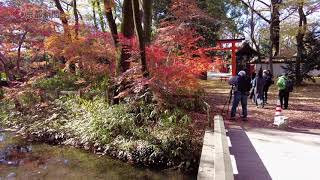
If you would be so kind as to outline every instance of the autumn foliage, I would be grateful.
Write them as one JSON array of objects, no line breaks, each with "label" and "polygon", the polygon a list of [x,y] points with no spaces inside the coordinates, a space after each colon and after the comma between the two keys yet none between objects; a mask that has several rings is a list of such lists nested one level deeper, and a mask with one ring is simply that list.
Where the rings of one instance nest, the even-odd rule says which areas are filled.
[{"label": "autumn foliage", "polygon": [[[136,91],[143,88],[144,85],[148,85],[156,92],[164,95],[193,94],[200,89],[199,77],[208,70],[212,68],[212,63],[204,48],[199,46],[199,43],[203,38],[189,28],[183,29],[179,29],[174,26],[167,28],[162,28],[169,34],[163,34],[161,33],[153,43],[146,47],[147,63],[150,76],[148,79],[142,77],[142,73],[139,67],[140,67],[138,59],[140,58],[139,49],[137,46],[137,38],[127,39],[121,36],[120,40],[120,44],[130,45],[131,49],[125,49],[131,53],[131,57],[129,60],[131,63],[131,67],[128,71],[124,73],[118,78],[119,83],[125,81],[126,86],[131,88],[132,91]],[[120,96],[128,95],[130,90],[127,88]]]},{"label": "autumn foliage", "polygon": [[[213,64],[209,55],[206,50],[207,45],[203,42],[207,41],[198,30],[197,26],[193,26],[193,21],[211,21],[212,25],[215,21],[199,8],[194,0],[184,0],[180,1],[174,1],[171,5],[170,11],[173,16],[172,20],[163,20],[160,24],[160,28],[158,30],[158,34],[154,39],[153,44],[147,48],[148,63],[152,77],[153,86],[155,87],[163,92],[174,94],[179,93],[193,93],[199,90],[199,77],[211,69]],[[213,39],[216,37],[210,37]]]},{"label": "autumn foliage", "polygon": [[[22,63],[23,56],[36,56],[38,52],[44,49],[43,43],[44,39],[50,35],[54,30],[54,23],[48,20],[47,14],[49,14],[48,8],[44,5],[38,5],[31,3],[21,1],[21,5],[18,6],[13,4],[7,3],[9,4],[0,3],[0,33],[1,31],[0,40],[0,58],[1,62],[0,67],[6,72],[9,77],[16,76],[20,74],[20,67]],[[24,48],[23,52],[20,50]]]},{"label": "autumn foliage", "polygon": [[70,65],[75,65],[78,70],[86,75],[94,76],[99,75],[110,74],[114,73],[114,69],[116,61],[116,50],[113,44],[112,38],[110,33],[94,32],[83,32],[85,35],[72,40],[72,43],[64,35],[56,33],[49,37],[45,42],[45,46],[49,53],[53,55],[55,58],[57,60],[62,57],[66,59],[66,63],[62,64],[65,70],[70,70]]},{"label": "autumn foliage", "polygon": [[[52,57],[53,63],[57,65],[62,70],[88,77],[92,80],[97,76],[109,75],[119,91],[118,96],[134,93],[143,89],[147,86],[158,92],[168,94],[192,94],[200,89],[198,78],[203,75],[207,70],[212,69],[212,62],[206,51],[205,38],[199,33],[197,28],[193,28],[190,23],[196,20],[204,19],[208,21],[214,20],[197,7],[196,1],[192,0],[185,0],[172,2],[170,10],[174,18],[168,21],[162,21],[159,25],[158,32],[151,43],[146,46],[147,69],[149,73],[148,77],[142,77],[140,58],[141,60],[141,50],[139,47],[138,37],[127,38],[120,33],[116,34],[117,38],[118,44],[113,43],[115,35],[108,32],[103,32],[89,25],[70,21],[57,26],[54,22],[47,19],[28,18],[25,16],[30,10],[34,12],[40,9],[45,11],[49,11],[48,7],[43,7],[31,4],[24,3],[22,7],[14,6],[1,6],[0,11],[0,18],[6,20],[0,22],[5,28],[1,30],[21,38],[21,34],[17,35],[13,32],[18,29],[22,32],[28,33],[26,40],[29,43],[27,49],[35,48]],[[130,68],[125,72],[121,72],[117,71],[121,50],[130,54],[130,58],[126,60],[130,64]],[[4,50],[14,50],[17,45],[8,41],[4,41],[0,47],[7,47],[1,50],[5,54],[9,54]],[[68,32],[56,31],[55,28],[66,30],[66,25]]]},{"label": "autumn foliage", "polygon": [[210,59],[202,48],[198,46],[198,41],[201,40],[201,37],[196,35],[191,31],[187,30],[178,30],[173,33],[177,33],[167,40],[169,40],[168,44],[165,42],[160,43],[160,45],[156,44],[148,47],[147,50],[148,63],[152,77],[152,81],[157,88],[169,93],[185,92],[193,92],[198,90],[199,86],[199,82],[198,80],[202,73],[205,72],[211,68],[211,63]]}]

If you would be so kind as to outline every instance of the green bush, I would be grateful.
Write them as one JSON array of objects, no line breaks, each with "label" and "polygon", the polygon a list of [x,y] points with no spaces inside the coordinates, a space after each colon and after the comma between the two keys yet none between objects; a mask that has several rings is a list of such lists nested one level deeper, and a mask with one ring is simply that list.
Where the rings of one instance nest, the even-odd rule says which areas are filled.
[{"label": "green bush", "polygon": [[132,158],[133,163],[150,167],[163,168],[169,166],[176,166],[184,162],[186,166],[190,166],[191,162],[198,158],[197,153],[194,157],[194,146],[199,146],[191,141],[192,136],[188,127],[191,121],[184,111],[176,108],[171,110],[162,111],[157,108],[157,105],[140,103],[130,106],[128,104],[110,105],[106,104],[103,98],[98,96],[91,100],[86,99],[76,96],[63,96],[56,100],[46,108],[42,108],[33,114],[30,112],[24,112],[18,116],[19,120],[14,122],[24,127],[25,132],[36,137],[33,139],[53,143],[61,143],[91,148],[101,147],[104,152],[121,159]]},{"label": "green bush", "polygon": [[0,72],[0,80],[3,81],[7,81],[8,79],[7,74],[4,72]]},{"label": "green bush", "polygon": [[34,92],[32,90],[29,90],[25,91],[18,95],[17,97],[20,104],[25,107],[29,107],[29,106],[37,104],[41,100],[40,96],[39,96]]},{"label": "green bush", "polygon": [[8,119],[8,115],[9,117],[8,111],[6,107],[6,104],[2,102],[0,102],[0,125],[3,126],[6,122]]},{"label": "green bush", "polygon": [[163,133],[173,133],[172,129],[178,130],[177,133],[185,133],[188,131],[187,126],[191,123],[191,118],[185,114],[182,110],[176,109],[172,111],[166,111],[162,113],[155,108],[153,104],[136,106],[139,108],[135,109],[125,104],[121,104],[112,106],[107,105],[102,98],[97,98],[93,100],[88,100],[77,97],[69,97],[67,101],[63,102],[63,105],[67,107],[67,111],[71,111],[72,117],[68,117],[73,120],[67,123],[67,129],[74,129],[75,135],[81,137],[82,141],[92,141],[101,144],[108,144],[118,137],[122,137],[128,140],[136,140],[157,141],[154,134],[151,137],[152,131],[165,131],[169,129],[171,130]]},{"label": "green bush", "polygon": [[69,122],[67,126],[76,130],[75,133],[80,136],[83,141],[93,141],[98,142],[103,144],[110,143],[115,137],[120,136],[127,137],[125,138],[133,137],[137,134],[139,134],[134,122],[134,115],[127,112],[126,105],[122,105],[108,106],[101,97],[93,100],[88,100],[80,98],[71,98],[64,103],[73,114],[72,121]]},{"label": "green bush", "polygon": [[[88,100],[88,99],[92,99],[91,100],[97,96],[102,97],[108,98],[107,96],[108,88],[110,84],[110,80],[109,76],[105,75],[107,76],[103,76],[97,77],[97,78],[92,84],[92,86],[88,91],[83,93],[81,97]],[[105,99],[106,101],[109,99]]]},{"label": "green bush", "polygon": [[160,120],[161,120],[162,125],[170,127],[177,126],[181,126],[185,127],[191,123],[191,118],[187,115],[186,114],[183,110],[176,108],[171,111],[167,110],[163,113]]},{"label": "green bush", "polygon": [[2,99],[0,102],[0,124],[3,128],[8,122],[12,122],[13,121],[10,117],[10,113],[12,113],[14,109],[15,104],[14,106],[13,102],[10,101],[6,99]]},{"label": "green bush", "polygon": [[5,94],[3,89],[1,87],[0,90],[0,99],[4,98],[4,94]]},{"label": "green bush", "polygon": [[38,81],[33,84],[34,87],[39,88],[44,90],[53,91],[57,90],[58,91],[64,90],[67,91],[71,91],[76,90],[80,87],[75,83],[78,79],[79,78],[75,75],[70,73],[61,72],[57,72],[59,73],[50,78],[46,79],[42,79]]}]

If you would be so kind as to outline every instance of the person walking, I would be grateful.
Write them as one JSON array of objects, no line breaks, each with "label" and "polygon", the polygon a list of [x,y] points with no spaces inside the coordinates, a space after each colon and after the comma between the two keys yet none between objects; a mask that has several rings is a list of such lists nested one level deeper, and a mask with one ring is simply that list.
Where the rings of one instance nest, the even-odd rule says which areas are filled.
[{"label": "person walking", "polygon": [[255,100],[257,107],[259,107],[263,108],[264,106],[263,102],[264,94],[265,79],[263,77],[263,73],[261,68],[258,73],[256,78],[254,80],[254,88]]},{"label": "person walking", "polygon": [[234,86],[235,86],[233,101],[231,111],[231,120],[235,120],[236,111],[239,104],[241,102],[242,109],[242,113],[241,117],[245,122],[247,119],[247,101],[249,94],[249,92],[251,88],[250,77],[247,76],[245,71],[240,71],[236,77],[234,81],[230,81],[229,83]]},{"label": "person walking", "polygon": [[279,98],[281,107],[282,109],[284,105],[284,109],[288,109],[289,95],[291,91],[292,93],[293,88],[293,84],[291,80],[289,80],[288,75],[287,73],[283,73],[278,79],[277,84],[279,92]]},{"label": "person walking", "polygon": [[271,72],[268,70],[264,70],[263,73],[263,77],[265,80],[265,85],[263,91],[263,93],[264,97],[263,95],[264,104],[265,104],[269,103],[267,102],[268,98],[268,92],[270,87],[274,82],[273,83]]},{"label": "person walking", "polygon": [[255,102],[254,91],[254,80],[256,77],[256,73],[254,70],[251,75],[251,85],[252,87],[250,91],[250,95],[249,98],[252,99],[253,102]]}]

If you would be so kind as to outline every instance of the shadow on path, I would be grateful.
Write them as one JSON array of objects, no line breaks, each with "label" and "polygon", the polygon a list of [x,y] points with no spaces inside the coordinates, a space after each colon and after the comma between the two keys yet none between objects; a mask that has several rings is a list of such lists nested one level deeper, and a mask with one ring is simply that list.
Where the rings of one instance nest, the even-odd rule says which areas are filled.
[{"label": "shadow on path", "polygon": [[236,180],[272,180],[271,176],[270,175],[255,149],[251,142],[249,138],[243,129],[239,128],[232,128],[228,129],[228,135],[230,138],[231,143],[232,147],[230,147],[230,152],[232,156],[233,154],[236,161],[238,173],[234,175],[235,179]]}]

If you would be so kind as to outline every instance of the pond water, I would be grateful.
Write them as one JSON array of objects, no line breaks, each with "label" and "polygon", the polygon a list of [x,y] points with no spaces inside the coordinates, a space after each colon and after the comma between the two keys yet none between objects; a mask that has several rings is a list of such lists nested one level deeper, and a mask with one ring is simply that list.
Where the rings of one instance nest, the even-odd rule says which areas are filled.
[{"label": "pond water", "polygon": [[155,171],[134,167],[126,163],[103,156],[99,156],[85,151],[70,147],[60,146],[53,146],[45,144],[35,144],[21,139],[13,132],[8,132],[0,131],[0,179],[51,179],[55,180],[66,179],[102,179],[119,180],[123,179],[127,180],[136,179],[142,180],[147,179],[181,180],[196,179],[195,176],[186,175],[176,171]]}]

